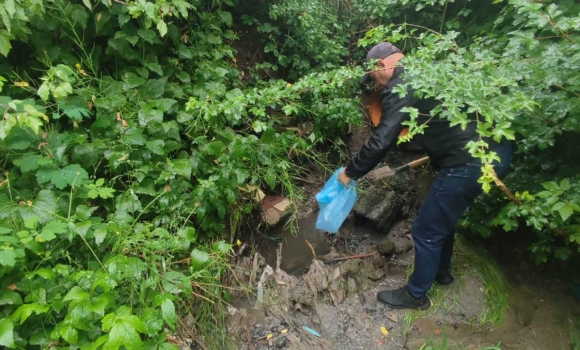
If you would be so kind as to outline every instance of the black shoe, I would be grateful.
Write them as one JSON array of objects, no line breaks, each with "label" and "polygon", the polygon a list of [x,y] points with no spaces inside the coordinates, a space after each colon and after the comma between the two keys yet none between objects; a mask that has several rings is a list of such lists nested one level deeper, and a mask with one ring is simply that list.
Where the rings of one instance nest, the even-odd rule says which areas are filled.
[{"label": "black shoe", "polygon": [[398,289],[382,291],[377,294],[377,299],[381,302],[385,303],[390,307],[394,309],[415,309],[424,310],[430,308],[430,300],[425,296],[420,299],[416,299],[407,291],[406,287],[402,287]]},{"label": "black shoe", "polygon": [[435,281],[437,283],[440,285],[446,285],[450,284],[454,281],[454,277],[451,275],[449,271],[439,271],[436,276]]}]

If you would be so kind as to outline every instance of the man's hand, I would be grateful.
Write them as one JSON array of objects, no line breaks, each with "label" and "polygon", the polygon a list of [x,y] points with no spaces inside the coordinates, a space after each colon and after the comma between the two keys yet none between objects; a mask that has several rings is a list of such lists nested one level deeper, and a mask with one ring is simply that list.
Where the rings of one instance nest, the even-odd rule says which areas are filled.
[{"label": "man's hand", "polygon": [[351,182],[351,178],[346,175],[345,170],[344,168],[341,173],[339,175],[338,180],[344,185],[342,186],[348,187],[350,182]]}]

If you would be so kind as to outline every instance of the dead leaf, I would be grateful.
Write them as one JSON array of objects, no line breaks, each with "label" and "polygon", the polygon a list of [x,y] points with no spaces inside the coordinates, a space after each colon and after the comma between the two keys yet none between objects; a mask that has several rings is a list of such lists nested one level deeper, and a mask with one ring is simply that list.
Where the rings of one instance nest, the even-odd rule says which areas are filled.
[{"label": "dead leaf", "polygon": [[381,329],[381,333],[384,335],[382,336],[388,336],[389,334],[389,332],[385,326],[381,326],[380,331]]},{"label": "dead leaf", "polygon": [[441,335],[442,334],[442,330],[443,329],[439,328],[435,330],[435,334],[437,335]]},{"label": "dead leaf", "polygon": [[387,318],[393,322],[398,322],[398,315],[394,312],[387,312],[386,315]]}]

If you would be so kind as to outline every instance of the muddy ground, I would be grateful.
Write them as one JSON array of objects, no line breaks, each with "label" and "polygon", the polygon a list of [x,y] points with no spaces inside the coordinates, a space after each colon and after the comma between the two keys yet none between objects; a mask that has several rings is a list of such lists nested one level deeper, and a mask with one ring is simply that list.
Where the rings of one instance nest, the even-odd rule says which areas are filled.
[{"label": "muddy ground", "polygon": [[[401,221],[386,236],[395,244],[391,255],[373,254],[386,237],[358,226],[348,240],[349,252],[344,251],[344,244],[338,239],[324,237],[325,245],[332,245],[326,255],[317,254],[316,248],[323,241],[315,239],[313,231],[302,230],[305,234],[290,238],[288,245],[283,245],[282,256],[287,255],[283,261],[265,259],[258,254],[253,258],[248,257],[240,266],[245,272],[240,275],[257,286],[261,276],[264,287],[263,302],[258,301],[255,295],[239,299],[235,306],[237,310],[230,320],[230,334],[234,334],[240,349],[424,349],[432,342],[445,345],[442,349],[483,349],[499,345],[501,349],[529,349],[533,350],[572,349],[569,333],[579,316],[579,303],[562,281],[544,279],[540,286],[536,277],[520,278],[509,281],[507,290],[508,306],[500,323],[487,322],[490,312],[486,282],[470,257],[475,251],[466,243],[458,251],[454,269],[457,279],[451,286],[435,286],[431,294],[433,304],[430,310],[419,312],[392,310],[375,300],[377,291],[402,286],[413,259],[413,253],[409,243],[409,221]],[[305,251],[310,251],[311,262],[306,269],[298,267],[305,266]],[[356,254],[370,254],[365,258],[338,260]],[[310,334],[303,325],[317,331],[321,337]],[[292,276],[284,271],[285,265],[296,274]],[[263,272],[266,266],[271,266],[271,276]],[[297,248],[299,241],[305,242],[302,250]],[[317,257],[313,260],[311,244]],[[305,219],[301,223],[312,222]]]},{"label": "muddy ground", "polygon": [[[384,232],[377,232],[358,218],[350,217],[337,235],[327,235],[314,228],[317,212],[314,199],[302,204],[296,234],[283,224],[271,229],[268,235],[282,240],[259,239],[253,252],[239,259],[236,271],[238,280],[251,289],[251,293],[237,296],[229,321],[228,331],[239,349],[273,350],[278,349],[433,349],[430,345],[439,344],[435,349],[496,349],[565,350],[574,349],[569,335],[580,318],[580,303],[571,290],[570,281],[559,278],[556,274],[536,268],[528,260],[528,253],[524,251],[515,252],[504,246],[492,252],[494,256],[480,246],[462,239],[456,250],[453,271],[456,279],[450,286],[434,286],[429,295],[433,306],[424,312],[393,310],[375,300],[377,291],[402,286],[412,266],[413,254],[410,228],[417,209],[428,189],[433,175],[429,170],[416,169],[393,180],[392,188],[404,207],[397,215],[396,223]],[[401,165],[422,155],[410,150],[391,154],[386,160],[389,164]],[[367,126],[355,130],[350,149],[355,152],[366,138]],[[324,179],[313,178],[304,185],[304,191],[313,195],[322,187]]]}]

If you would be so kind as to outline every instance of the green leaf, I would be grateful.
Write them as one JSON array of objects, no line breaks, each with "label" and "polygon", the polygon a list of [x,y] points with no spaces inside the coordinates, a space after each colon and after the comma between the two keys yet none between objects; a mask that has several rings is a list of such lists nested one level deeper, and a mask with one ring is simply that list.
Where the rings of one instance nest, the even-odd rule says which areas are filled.
[{"label": "green leaf", "polygon": [[571,216],[573,212],[573,208],[568,205],[561,207],[558,211],[563,221],[565,221]]},{"label": "green leaf", "polygon": [[82,0],[83,4],[90,10],[92,10],[92,6],[90,2],[90,0]]},{"label": "green leaf", "polygon": [[22,304],[22,300],[21,296],[17,292],[8,290],[4,290],[0,296],[0,305],[20,305]]},{"label": "green leaf", "polygon": [[0,265],[13,267],[15,265],[17,256],[16,252],[13,250],[4,250],[0,251]]},{"label": "green leaf", "polygon": [[161,305],[161,313],[163,318],[171,328],[172,330],[176,327],[175,326],[177,320],[177,317],[175,311],[175,306],[173,302],[173,301],[168,298],[165,298]]},{"label": "green leaf", "polygon": [[117,349],[124,345],[129,350],[133,349],[137,350],[141,349],[142,344],[140,334],[146,330],[141,320],[136,316],[130,314],[130,310],[126,307],[122,305],[113,316],[107,315],[103,321],[103,330],[107,330],[110,327],[109,337],[107,342],[103,347],[103,349]]},{"label": "green leaf", "polygon": [[74,301],[84,300],[88,300],[89,296],[89,293],[78,286],[75,286],[69,291],[63,299],[63,301],[76,300]]},{"label": "green leaf", "polygon": [[15,347],[14,340],[14,336],[13,332],[14,326],[13,322],[10,320],[5,318],[1,320],[0,321],[0,345],[3,346],[10,348],[14,348]]},{"label": "green leaf", "polygon": [[[72,164],[65,167],[60,171],[60,175],[68,185],[73,186],[78,186],[82,184],[88,180],[88,174],[80,165],[76,164]],[[54,177],[52,180],[54,184]],[[60,188],[58,189],[62,189],[65,187]]]},{"label": "green leaf", "polygon": [[164,155],[165,153],[164,149],[165,143],[163,140],[155,139],[157,140],[149,141],[146,144],[147,149],[151,150],[154,153],[160,155]]},{"label": "green leaf", "polygon": [[186,227],[179,231],[179,234],[181,234],[185,236],[190,242],[195,242],[196,238],[197,237],[195,228],[191,227]]},{"label": "green leaf", "polygon": [[86,29],[87,24],[89,16],[88,12],[80,5],[75,4],[73,5],[69,5],[69,13],[68,15],[73,22],[73,23],[78,24],[82,27],[80,28]]},{"label": "green leaf", "polygon": [[73,327],[69,325],[65,325],[60,328],[60,334],[63,339],[70,344],[76,344],[78,341],[78,331]]},{"label": "green leaf", "polygon": [[194,249],[191,253],[191,262],[193,267],[197,269],[198,269],[205,264],[210,261],[211,258],[209,254],[203,251],[196,249]]},{"label": "green leaf", "polygon": [[105,225],[101,224],[97,224],[94,228],[93,233],[95,240],[95,244],[99,245],[103,242],[106,237],[107,233],[107,228]]},{"label": "green leaf", "polygon": [[232,247],[232,245],[231,244],[227,244],[224,240],[214,243],[213,247],[213,251],[222,254],[227,253]]},{"label": "green leaf", "polygon": [[0,54],[7,57],[7,56],[10,51],[12,47],[10,41],[10,40],[14,39],[14,36],[6,30],[4,29],[0,29]]},{"label": "green leaf", "polygon": [[569,179],[563,179],[560,183],[560,188],[564,191],[566,191],[570,189],[570,184],[568,180]]},{"label": "green leaf", "polygon": [[560,189],[557,183],[552,181],[548,182],[545,182],[541,184],[546,190],[555,191],[560,190]]},{"label": "green leaf", "polygon": [[20,319],[20,324],[23,324],[33,312],[36,314],[46,313],[50,308],[48,305],[42,305],[35,303],[27,304],[22,305],[10,316],[12,320]]},{"label": "green leaf", "polygon": [[168,29],[166,23],[162,21],[159,21],[156,26],[162,38],[163,37],[167,34]]},{"label": "green leaf", "polygon": [[54,215],[53,213],[58,213],[58,203],[55,195],[53,191],[47,190],[43,190],[38,193],[36,198],[33,203],[35,207],[33,212],[40,217],[40,222],[46,222],[53,219]]},{"label": "green leaf", "polygon": [[265,180],[272,190],[273,189],[276,187],[277,176],[275,170],[271,167],[269,167],[265,175]]},{"label": "green leaf", "polygon": [[160,39],[159,41],[157,34],[153,31],[154,30],[141,28],[138,31],[139,36],[146,41],[151,44],[155,44],[160,43]]},{"label": "green leaf", "polygon": [[68,229],[68,225],[64,222],[55,220],[50,222],[46,225],[43,228],[41,233],[43,241],[51,241],[55,239],[56,238],[56,234],[61,233],[65,233]]},{"label": "green leaf", "polygon": [[123,141],[129,144],[134,145],[144,145],[145,143],[145,138],[144,138],[141,130],[137,128],[129,128],[123,135],[121,139]]},{"label": "green leaf", "polygon": [[132,89],[141,85],[145,84],[146,81],[147,80],[133,73],[129,72],[130,73],[126,73],[124,81],[125,83],[125,88],[128,89]]},{"label": "green leaf", "polygon": [[174,172],[188,179],[191,177],[192,165],[189,159],[174,159],[172,163],[172,168]]}]

